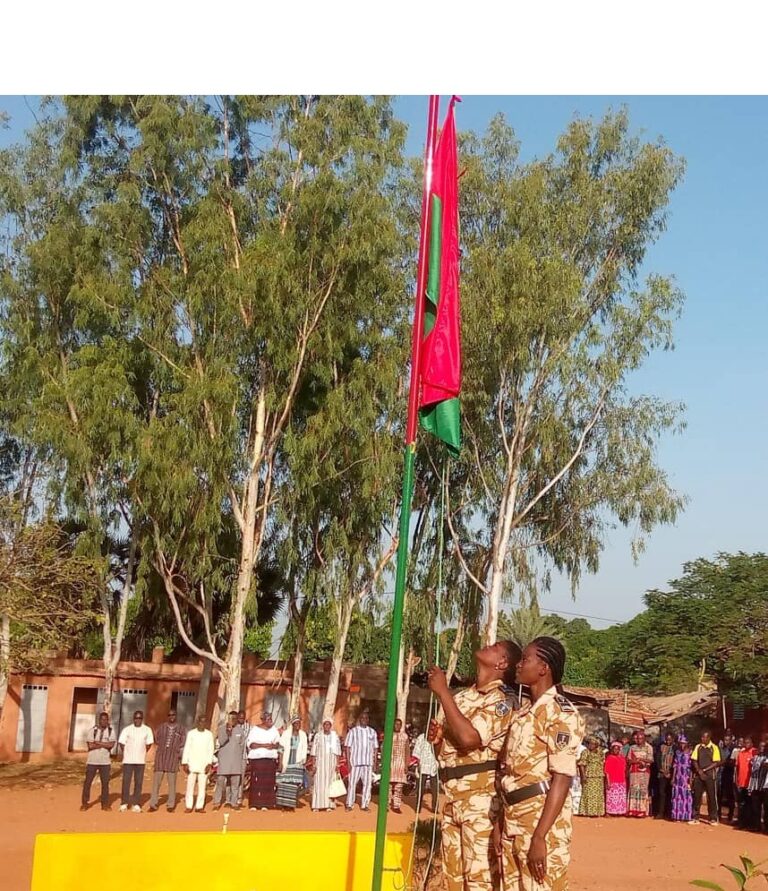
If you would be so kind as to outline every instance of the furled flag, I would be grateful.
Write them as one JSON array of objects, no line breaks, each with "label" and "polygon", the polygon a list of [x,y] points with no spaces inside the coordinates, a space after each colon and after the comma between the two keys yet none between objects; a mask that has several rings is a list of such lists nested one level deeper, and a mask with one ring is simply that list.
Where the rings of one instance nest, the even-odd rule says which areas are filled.
[{"label": "furled flag", "polygon": [[432,433],[445,443],[451,454],[458,456],[461,444],[461,421],[459,396],[461,385],[461,359],[459,267],[458,170],[454,106],[456,97],[451,100],[433,159],[433,172],[430,196],[430,224],[428,270],[420,376],[419,418],[422,428]]}]

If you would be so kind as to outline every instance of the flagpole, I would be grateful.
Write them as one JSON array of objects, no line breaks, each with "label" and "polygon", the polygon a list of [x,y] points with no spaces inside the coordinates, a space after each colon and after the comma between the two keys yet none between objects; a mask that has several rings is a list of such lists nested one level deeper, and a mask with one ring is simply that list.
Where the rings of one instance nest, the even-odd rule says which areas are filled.
[{"label": "flagpole", "polygon": [[396,697],[410,539],[410,526],[414,480],[416,434],[418,422],[419,374],[423,335],[423,324],[429,244],[429,203],[439,107],[439,96],[429,96],[427,131],[425,146],[424,174],[414,322],[412,333],[411,372],[404,454],[404,465],[394,600],[393,604],[389,667],[382,752],[372,883],[371,891],[381,891],[382,885],[384,851],[386,836],[393,733],[396,708]]}]

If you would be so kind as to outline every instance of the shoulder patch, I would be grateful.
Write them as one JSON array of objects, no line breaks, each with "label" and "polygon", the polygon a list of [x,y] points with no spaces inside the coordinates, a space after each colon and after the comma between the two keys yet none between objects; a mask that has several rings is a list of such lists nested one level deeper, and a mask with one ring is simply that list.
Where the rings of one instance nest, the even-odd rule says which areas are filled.
[{"label": "shoulder patch", "polygon": [[557,732],[555,740],[555,745],[557,749],[562,750],[566,748],[569,743],[571,738],[571,734],[566,732]]},{"label": "shoulder patch", "polygon": [[495,708],[495,712],[498,717],[503,717],[511,711],[510,707],[505,700],[496,704]]},{"label": "shoulder patch", "polygon": [[571,702],[563,696],[558,695],[554,698],[563,711],[568,712],[574,712],[575,708]]}]

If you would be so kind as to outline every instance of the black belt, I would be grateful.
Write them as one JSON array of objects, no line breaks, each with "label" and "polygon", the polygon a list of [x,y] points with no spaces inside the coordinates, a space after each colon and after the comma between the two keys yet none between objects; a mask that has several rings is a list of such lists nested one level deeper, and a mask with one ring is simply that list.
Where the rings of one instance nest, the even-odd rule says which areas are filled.
[{"label": "black belt", "polygon": [[550,787],[548,781],[542,781],[508,792],[502,790],[502,796],[506,805],[509,806],[519,803],[533,797],[546,794]]},{"label": "black belt", "polygon": [[461,766],[440,768],[438,774],[441,782],[445,782],[449,780],[461,778],[465,776],[471,775],[498,769],[498,760],[493,760],[479,763],[460,765]]}]

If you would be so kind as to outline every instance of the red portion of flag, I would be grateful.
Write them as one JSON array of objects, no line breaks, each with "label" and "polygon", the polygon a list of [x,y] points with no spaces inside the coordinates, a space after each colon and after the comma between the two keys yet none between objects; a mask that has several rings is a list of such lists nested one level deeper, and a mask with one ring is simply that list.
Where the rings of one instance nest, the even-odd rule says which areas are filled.
[{"label": "red portion of flag", "polygon": [[452,98],[434,156],[433,165],[432,193],[440,199],[442,206],[442,222],[440,268],[440,290],[435,324],[424,340],[421,358],[421,389],[419,408],[459,396],[461,383],[461,349],[459,295],[459,230],[458,207],[458,172],[454,104],[456,100]]}]

